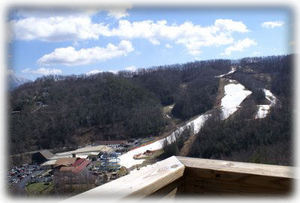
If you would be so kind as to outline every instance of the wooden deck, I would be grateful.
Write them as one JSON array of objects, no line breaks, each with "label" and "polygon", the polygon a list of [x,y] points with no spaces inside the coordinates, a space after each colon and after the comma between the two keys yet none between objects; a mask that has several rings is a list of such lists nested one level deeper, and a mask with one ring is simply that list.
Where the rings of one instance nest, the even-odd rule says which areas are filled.
[{"label": "wooden deck", "polygon": [[247,163],[217,160],[214,160],[174,156],[152,165],[142,168],[138,171],[131,172],[130,174],[98,187],[73,197],[67,200],[91,198],[92,197],[98,198],[109,197],[117,200],[132,197],[141,199],[151,197],[169,198],[199,195],[237,195],[241,196],[250,195],[287,195],[291,193],[293,188],[294,171],[293,167],[261,164]]}]

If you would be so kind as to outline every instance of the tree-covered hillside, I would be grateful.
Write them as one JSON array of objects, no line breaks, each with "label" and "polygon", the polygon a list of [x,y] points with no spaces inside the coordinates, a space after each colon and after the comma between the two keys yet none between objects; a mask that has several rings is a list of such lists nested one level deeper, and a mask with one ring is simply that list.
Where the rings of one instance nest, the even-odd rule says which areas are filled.
[{"label": "tree-covered hillside", "polygon": [[66,146],[76,146],[90,143],[97,140],[108,140],[155,136],[162,133],[167,122],[163,116],[162,109],[163,105],[175,104],[173,115],[179,119],[185,120],[195,115],[205,112],[211,108],[217,95],[218,81],[214,76],[228,72],[230,68],[230,60],[213,60],[205,61],[141,69],[136,72],[121,72],[117,75],[110,73],[101,73],[90,76],[49,76],[40,78],[33,82],[25,84],[11,92],[10,99],[10,114],[9,143],[11,154],[46,148],[54,148]]},{"label": "tree-covered hillside", "polygon": [[[293,161],[292,116],[292,55],[288,56],[247,58],[241,60],[239,64],[239,69],[230,77],[244,84],[246,88],[251,90],[253,93],[248,99],[244,101],[241,109],[232,117],[226,120],[220,120],[217,116],[213,116],[204,126],[199,133],[197,138],[190,152],[189,156],[206,158],[223,159],[231,160],[284,165],[292,165]],[[256,105],[264,103],[264,93],[262,93],[261,88],[266,88],[276,95],[278,101],[266,118],[260,119],[254,119],[254,114],[257,112]]]}]

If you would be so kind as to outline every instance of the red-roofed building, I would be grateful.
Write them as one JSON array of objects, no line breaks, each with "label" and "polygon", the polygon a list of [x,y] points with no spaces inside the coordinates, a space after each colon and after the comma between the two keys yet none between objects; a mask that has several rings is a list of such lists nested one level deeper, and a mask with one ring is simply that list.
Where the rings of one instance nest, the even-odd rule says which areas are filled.
[{"label": "red-roofed building", "polygon": [[91,162],[90,160],[83,160],[83,162],[82,162],[78,165],[75,167],[74,168],[72,171],[74,173],[79,173],[83,171]]},{"label": "red-roofed building", "polygon": [[73,163],[68,166],[67,165],[65,166],[60,167],[59,171],[62,172],[66,172],[79,173],[85,169],[91,162],[90,160],[85,159],[77,158]]},{"label": "red-roofed building", "polygon": [[81,158],[79,159],[77,159],[72,165],[73,167],[77,167],[78,166],[83,162],[86,160]]},{"label": "red-roofed building", "polygon": [[77,184],[94,184],[95,180],[95,177],[91,174],[90,173],[87,167],[91,162],[90,160],[85,159],[77,158],[75,162],[68,166],[61,166],[58,170],[58,167],[54,175],[54,181],[56,186],[59,187],[64,187],[68,185]]}]

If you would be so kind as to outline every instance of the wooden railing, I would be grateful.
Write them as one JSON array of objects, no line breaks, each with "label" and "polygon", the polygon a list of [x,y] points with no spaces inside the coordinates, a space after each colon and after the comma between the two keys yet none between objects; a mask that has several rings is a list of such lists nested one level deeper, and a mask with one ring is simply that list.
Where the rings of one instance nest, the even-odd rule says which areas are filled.
[{"label": "wooden railing", "polygon": [[249,195],[253,194],[258,195],[287,195],[291,193],[293,188],[293,167],[273,165],[260,164],[215,160],[174,156],[157,163],[140,169],[140,170],[131,172],[130,174],[110,182],[68,199],[69,200],[91,198],[91,197],[100,198],[107,197],[119,200],[128,197],[140,198],[151,197],[175,197],[195,195],[212,195],[219,194],[242,195]]}]

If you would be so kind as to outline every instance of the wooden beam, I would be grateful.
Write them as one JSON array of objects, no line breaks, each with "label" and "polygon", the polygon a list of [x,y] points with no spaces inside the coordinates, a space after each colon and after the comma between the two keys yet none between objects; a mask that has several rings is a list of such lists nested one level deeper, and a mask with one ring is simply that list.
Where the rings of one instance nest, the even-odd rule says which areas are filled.
[{"label": "wooden beam", "polygon": [[178,179],[169,184],[148,196],[146,197],[149,198],[158,198],[170,196],[170,194],[174,195],[174,196],[180,193],[184,183],[184,177],[182,177]]},{"label": "wooden beam", "polygon": [[141,168],[139,171],[135,171],[125,176],[105,184],[73,197],[66,201],[71,201],[80,199],[93,198],[101,198],[105,197],[108,198],[112,198],[115,200],[121,199],[127,197],[133,197],[142,198],[149,195],[153,193],[176,180],[183,176],[185,166],[174,156],[149,166]]},{"label": "wooden beam", "polygon": [[277,195],[288,194],[292,191],[293,179],[293,167],[272,165],[247,163],[217,160],[199,159],[184,157],[176,157],[185,165],[184,180],[184,194],[196,194],[200,195],[207,194],[236,194],[234,195],[242,194],[269,195],[273,194]]},{"label": "wooden beam", "polygon": [[212,170],[228,172],[241,173],[245,173],[255,175],[270,176],[274,177],[289,178],[294,178],[294,168],[289,166],[270,165],[264,164],[249,163],[219,160],[207,159],[195,158],[176,156],[177,159],[188,168],[198,168]]}]

